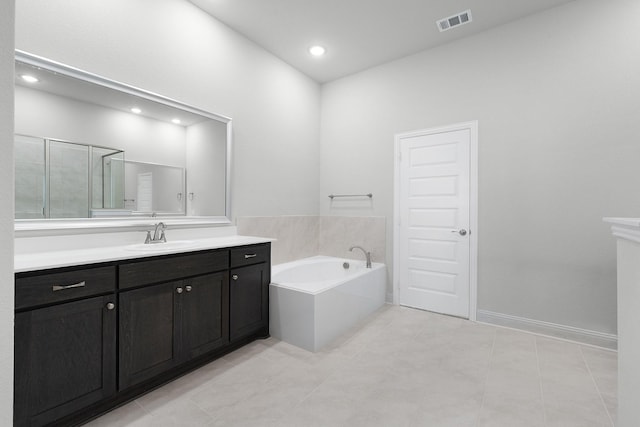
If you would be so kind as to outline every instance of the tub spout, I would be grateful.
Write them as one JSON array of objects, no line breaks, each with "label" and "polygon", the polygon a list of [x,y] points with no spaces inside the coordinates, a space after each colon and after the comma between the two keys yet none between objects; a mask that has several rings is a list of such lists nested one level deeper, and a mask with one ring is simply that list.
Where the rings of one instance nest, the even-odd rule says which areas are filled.
[{"label": "tub spout", "polygon": [[353,246],[348,249],[352,252],[355,249],[360,249],[365,254],[366,260],[366,268],[372,268],[371,257],[371,253],[367,251],[363,248],[360,246]]}]

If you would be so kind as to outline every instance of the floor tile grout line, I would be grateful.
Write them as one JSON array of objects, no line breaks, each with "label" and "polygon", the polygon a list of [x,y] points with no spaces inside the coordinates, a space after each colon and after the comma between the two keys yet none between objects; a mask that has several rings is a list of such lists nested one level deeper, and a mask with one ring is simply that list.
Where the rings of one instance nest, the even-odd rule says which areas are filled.
[{"label": "floor tile grout line", "polygon": [[[141,409],[143,410],[145,414],[150,415],[152,415],[150,411],[142,404],[137,400],[139,399],[135,399],[133,402]],[[126,405],[124,405],[120,407],[124,407]],[[116,409],[118,409],[117,407]]]},{"label": "floor tile grout line", "polygon": [[540,391],[540,397],[542,406],[543,418],[543,423],[546,427],[547,423],[547,411],[544,394],[544,389],[543,385],[542,372],[540,364],[540,360],[538,346],[538,336],[534,336],[534,345],[536,357],[536,364],[538,375],[538,379]]},{"label": "floor tile grout line", "polygon": [[587,360],[584,354],[582,346],[579,347],[581,356],[589,373],[591,379],[598,393],[601,402],[607,414],[611,426],[614,427],[615,424],[607,406],[605,402],[600,389]]},{"label": "floor tile grout line", "polygon": [[494,353],[497,337],[497,330],[498,329],[494,328],[493,335],[491,350],[489,356],[489,361],[486,375],[483,383],[481,403],[478,411],[476,419],[476,426],[480,426],[480,419],[483,409],[484,409],[485,399],[487,391],[488,380],[491,373],[491,369],[493,362]]},{"label": "floor tile grout line", "polygon": [[192,396],[188,396],[187,398],[189,402],[193,404],[205,414],[210,418],[211,423],[217,421],[218,417],[214,416],[211,414],[197,403],[197,402],[192,399]]}]

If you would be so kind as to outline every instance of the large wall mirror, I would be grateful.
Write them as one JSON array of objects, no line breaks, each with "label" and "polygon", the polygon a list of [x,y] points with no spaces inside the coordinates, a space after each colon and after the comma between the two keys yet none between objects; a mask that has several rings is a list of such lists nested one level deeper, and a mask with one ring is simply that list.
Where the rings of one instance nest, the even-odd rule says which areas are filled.
[{"label": "large wall mirror", "polygon": [[231,119],[187,105],[177,101],[98,76],[57,62],[16,50],[15,113],[15,204],[16,230],[22,224],[41,225],[44,229],[56,223],[74,224],[113,220],[125,225],[147,217],[174,218],[187,222],[230,223]]}]

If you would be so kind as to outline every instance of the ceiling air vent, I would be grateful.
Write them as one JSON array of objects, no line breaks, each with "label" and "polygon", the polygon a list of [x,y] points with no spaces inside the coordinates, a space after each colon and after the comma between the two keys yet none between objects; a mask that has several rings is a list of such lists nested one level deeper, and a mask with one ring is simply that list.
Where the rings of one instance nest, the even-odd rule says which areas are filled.
[{"label": "ceiling air vent", "polygon": [[468,23],[472,21],[471,10],[467,10],[460,13],[437,21],[438,29],[442,32],[461,25]]}]

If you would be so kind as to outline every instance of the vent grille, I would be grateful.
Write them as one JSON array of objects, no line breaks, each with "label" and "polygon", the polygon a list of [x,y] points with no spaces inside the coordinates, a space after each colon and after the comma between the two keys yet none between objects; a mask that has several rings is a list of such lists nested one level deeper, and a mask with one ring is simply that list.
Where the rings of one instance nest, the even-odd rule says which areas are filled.
[{"label": "vent grille", "polygon": [[440,32],[446,31],[452,28],[462,25],[466,24],[472,21],[472,17],[470,9],[460,13],[437,21],[437,25]]}]

